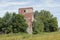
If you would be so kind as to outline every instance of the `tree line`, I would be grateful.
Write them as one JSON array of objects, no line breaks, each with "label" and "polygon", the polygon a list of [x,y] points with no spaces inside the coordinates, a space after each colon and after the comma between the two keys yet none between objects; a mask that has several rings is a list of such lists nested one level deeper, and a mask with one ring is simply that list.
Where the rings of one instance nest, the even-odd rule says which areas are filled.
[{"label": "tree line", "polygon": [[27,25],[26,20],[25,20],[23,15],[19,14],[6,12],[5,16],[1,18],[0,19],[0,32],[8,34],[6,33],[14,33],[23,32],[27,32],[25,31],[27,27]]},{"label": "tree line", "polygon": [[[3,17],[0,17],[0,33],[7,33],[5,34],[10,33],[14,33],[23,32],[24,33],[25,32],[26,34],[26,30],[28,26],[25,19],[24,20],[24,16],[20,14],[16,14],[15,12],[11,13],[7,12],[6,13]],[[51,32],[58,31],[58,23],[57,18],[53,16],[50,12],[45,10],[40,10],[42,11],[37,12],[39,11],[35,11],[34,14],[33,28],[33,34],[39,33],[42,32]]]},{"label": "tree line", "polygon": [[34,33],[47,32],[51,32],[58,31],[58,24],[57,17],[54,17],[50,12],[45,10],[41,10],[40,12],[36,11],[35,10],[34,15],[35,21],[34,19],[33,25]]}]

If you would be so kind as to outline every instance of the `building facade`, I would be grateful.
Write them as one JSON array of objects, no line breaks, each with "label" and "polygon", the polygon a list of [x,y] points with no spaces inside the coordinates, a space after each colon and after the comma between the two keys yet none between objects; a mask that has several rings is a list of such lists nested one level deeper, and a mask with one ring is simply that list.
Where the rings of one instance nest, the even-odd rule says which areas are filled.
[{"label": "building facade", "polygon": [[34,19],[33,8],[31,7],[27,7],[29,8],[19,8],[19,12],[18,10],[19,14],[20,14],[24,15],[24,19],[25,18],[28,25],[27,32],[30,34],[32,34],[33,30],[32,32],[32,24]]}]

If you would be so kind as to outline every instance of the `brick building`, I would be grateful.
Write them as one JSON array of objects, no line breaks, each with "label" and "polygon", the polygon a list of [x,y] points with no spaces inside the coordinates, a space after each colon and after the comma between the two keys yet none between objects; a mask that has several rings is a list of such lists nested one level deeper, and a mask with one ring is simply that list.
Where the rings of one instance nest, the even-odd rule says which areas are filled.
[{"label": "brick building", "polygon": [[27,32],[30,34],[32,34],[33,30],[32,32],[32,25],[34,18],[33,14],[34,16],[33,12],[33,8],[31,7],[27,7],[29,8],[19,8],[19,12],[18,10],[19,14],[20,14],[24,15],[24,19],[25,18],[28,25]]}]

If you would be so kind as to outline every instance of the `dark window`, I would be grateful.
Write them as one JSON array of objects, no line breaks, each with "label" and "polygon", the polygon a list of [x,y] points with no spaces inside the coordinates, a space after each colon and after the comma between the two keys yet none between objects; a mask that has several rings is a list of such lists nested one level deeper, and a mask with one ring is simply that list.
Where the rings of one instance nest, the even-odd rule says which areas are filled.
[{"label": "dark window", "polygon": [[23,11],[26,12],[26,10]]}]

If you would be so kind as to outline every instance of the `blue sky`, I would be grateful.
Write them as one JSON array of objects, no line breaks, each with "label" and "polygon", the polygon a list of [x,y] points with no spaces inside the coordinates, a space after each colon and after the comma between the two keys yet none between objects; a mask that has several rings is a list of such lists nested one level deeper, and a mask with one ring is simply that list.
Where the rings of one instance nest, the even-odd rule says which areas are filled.
[{"label": "blue sky", "polygon": [[38,10],[39,11],[45,9],[43,10],[47,10],[51,12],[51,14],[53,14],[56,18],[57,16],[58,22],[59,27],[60,25],[60,0],[0,0],[0,17],[3,17],[5,13],[5,12],[9,11],[10,12],[14,12],[18,13],[18,8],[25,7],[33,7],[35,9],[33,10]]}]

